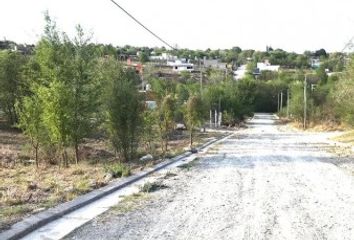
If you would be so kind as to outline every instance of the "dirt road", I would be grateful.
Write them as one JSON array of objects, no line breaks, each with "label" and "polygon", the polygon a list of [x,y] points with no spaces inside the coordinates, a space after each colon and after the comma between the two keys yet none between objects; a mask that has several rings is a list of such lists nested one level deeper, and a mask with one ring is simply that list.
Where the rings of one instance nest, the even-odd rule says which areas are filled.
[{"label": "dirt road", "polygon": [[201,155],[196,163],[189,167],[177,170],[167,176],[160,176],[161,181],[168,187],[150,194],[128,209],[122,211],[118,206],[73,232],[67,239],[239,239],[354,239],[354,180],[352,173],[337,166],[337,158],[326,151],[329,147],[325,140],[326,134],[295,133],[288,131],[279,131],[272,115],[257,114],[246,129],[213,148],[208,153]]}]

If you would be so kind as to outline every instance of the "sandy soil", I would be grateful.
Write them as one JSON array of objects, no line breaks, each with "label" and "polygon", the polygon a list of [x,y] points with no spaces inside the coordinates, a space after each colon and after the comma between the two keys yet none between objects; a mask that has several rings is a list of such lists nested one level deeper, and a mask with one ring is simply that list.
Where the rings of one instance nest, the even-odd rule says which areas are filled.
[{"label": "sandy soil", "polygon": [[93,220],[69,235],[66,239],[268,239],[354,239],[354,178],[352,172],[340,165],[352,165],[352,157],[340,158],[331,151],[332,147],[326,139],[331,134],[319,133],[296,133],[289,131],[279,131],[273,116],[259,113],[250,123],[248,129],[244,130],[215,147],[211,148],[209,152],[200,156],[197,162],[191,167],[175,170],[176,176],[160,176],[160,180],[168,187],[153,193],[139,203],[137,207],[124,212],[114,209]]}]

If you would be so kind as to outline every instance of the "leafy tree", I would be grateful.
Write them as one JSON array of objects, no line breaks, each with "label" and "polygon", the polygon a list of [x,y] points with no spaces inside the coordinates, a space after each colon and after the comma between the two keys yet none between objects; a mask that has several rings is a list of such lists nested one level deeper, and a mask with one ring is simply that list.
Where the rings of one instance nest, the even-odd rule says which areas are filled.
[{"label": "leafy tree", "polygon": [[143,64],[149,61],[149,55],[145,52],[143,51],[139,53],[139,61]]},{"label": "leafy tree", "polygon": [[154,139],[156,139],[156,131],[155,127],[157,122],[156,115],[156,111],[147,109],[146,108],[143,114],[143,131],[142,136],[143,142],[145,145],[145,151],[152,153],[154,151],[153,144],[152,144]]},{"label": "leafy tree", "polygon": [[73,48],[72,54],[72,58],[67,60],[71,62],[71,72],[72,80],[70,84],[71,86],[71,93],[70,97],[72,98],[73,105],[70,106],[70,112],[67,113],[71,115],[71,126],[70,137],[75,149],[75,154],[76,164],[79,160],[79,145],[84,137],[87,137],[94,128],[94,121],[91,119],[96,119],[95,114],[98,108],[99,89],[99,85],[97,82],[95,70],[96,59],[93,50],[88,46],[89,38],[85,38],[84,32],[81,26],[77,26],[77,35],[73,43],[69,42],[69,46]]},{"label": "leafy tree", "polygon": [[190,146],[192,149],[193,143],[193,136],[194,128],[199,126],[203,123],[204,111],[202,99],[199,96],[191,95],[186,103],[184,116],[186,125],[190,135]]},{"label": "leafy tree", "polygon": [[8,120],[11,125],[16,124],[18,120],[18,116],[16,112],[15,105],[17,101],[20,101],[21,97],[26,94],[27,90],[27,85],[25,80],[23,76],[23,70],[25,65],[27,61],[25,57],[18,53],[14,52],[2,51],[4,52],[0,52],[0,109],[3,110]]},{"label": "leafy tree", "polygon": [[154,78],[150,80],[150,82],[152,89],[155,93],[158,101],[161,102],[164,97],[165,96],[169,94],[174,94],[176,90],[176,82],[168,79]]},{"label": "leafy tree", "polygon": [[124,70],[118,63],[111,59],[106,68],[105,78],[109,81],[107,90],[108,94],[107,109],[107,120],[108,130],[113,145],[115,149],[120,155],[121,159],[124,161],[132,161],[136,155],[136,152],[139,140],[139,135],[142,125],[142,105],[137,88],[134,82],[135,73],[128,70]]},{"label": "leafy tree", "polygon": [[322,85],[327,83],[328,77],[324,66],[322,64],[320,67],[316,69],[316,75],[319,77],[320,81],[320,82]]},{"label": "leafy tree", "polygon": [[39,163],[39,157],[38,155],[40,143],[44,141],[45,137],[45,130],[42,123],[42,104],[36,95],[31,96],[27,96],[22,99],[22,104],[20,105],[17,101],[16,109],[19,114],[19,120],[18,127],[22,129],[24,134],[29,138],[34,152],[36,165],[38,169]]},{"label": "leafy tree", "polygon": [[346,72],[340,78],[335,88],[335,90],[332,94],[332,98],[336,105],[337,112],[341,117],[343,121],[354,127],[354,62],[352,58],[350,62],[346,68]]},{"label": "leafy tree", "polygon": [[174,114],[176,105],[175,104],[175,99],[171,96],[173,95],[166,95],[162,100],[162,101],[159,106],[158,113],[158,123],[161,141],[161,146],[163,154],[165,157],[168,149],[168,144],[170,136],[174,128]]},{"label": "leafy tree", "polygon": [[36,93],[39,99],[42,104],[43,111],[42,120],[45,127],[48,133],[49,141],[57,146],[58,150],[61,155],[62,162],[64,166],[68,166],[68,156],[66,148],[71,146],[71,139],[70,134],[72,130],[71,125],[72,121],[70,113],[70,108],[73,104],[73,98],[70,97],[71,94],[70,89],[65,83],[61,81],[56,80],[51,82],[48,87],[42,86],[39,87]]}]

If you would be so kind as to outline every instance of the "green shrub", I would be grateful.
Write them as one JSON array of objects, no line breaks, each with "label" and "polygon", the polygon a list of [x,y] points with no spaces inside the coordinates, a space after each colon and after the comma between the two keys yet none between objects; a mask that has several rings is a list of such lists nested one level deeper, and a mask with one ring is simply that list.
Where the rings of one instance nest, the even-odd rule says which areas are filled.
[{"label": "green shrub", "polygon": [[74,183],[73,187],[74,193],[78,194],[82,194],[90,191],[91,189],[91,187],[89,181],[85,179],[82,179],[78,180],[78,181]]},{"label": "green shrub", "polygon": [[159,182],[146,182],[145,184],[140,187],[140,192],[149,193],[154,192],[158,190],[167,188],[167,186]]},{"label": "green shrub", "polygon": [[126,165],[122,163],[117,163],[107,167],[106,166],[106,171],[110,173],[111,173],[114,178],[126,177],[131,175],[131,171],[129,167],[129,166]]}]

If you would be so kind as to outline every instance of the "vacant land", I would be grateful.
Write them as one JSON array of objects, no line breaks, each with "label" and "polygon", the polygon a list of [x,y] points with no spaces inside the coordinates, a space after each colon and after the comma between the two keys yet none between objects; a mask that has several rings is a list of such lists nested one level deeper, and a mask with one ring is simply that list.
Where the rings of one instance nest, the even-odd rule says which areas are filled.
[{"label": "vacant land", "polygon": [[[67,168],[59,167],[55,161],[52,162],[47,159],[41,159],[40,167],[37,169],[34,164],[28,143],[22,134],[17,131],[5,129],[0,129],[0,231],[7,229],[10,225],[20,220],[25,216],[44,210],[63,202],[69,201],[81,195],[105,185],[115,177],[111,173],[112,169],[118,165],[117,160],[109,142],[105,139],[86,139],[81,148],[81,157],[82,161],[76,166],[74,164]],[[188,145],[188,134],[181,131],[174,136],[170,143],[169,157],[174,156],[184,151],[183,149]],[[162,161],[157,150],[153,160],[144,162],[137,160],[133,162],[125,164],[129,171],[133,174]],[[200,144],[221,135],[220,133],[198,133],[196,143]]]}]

